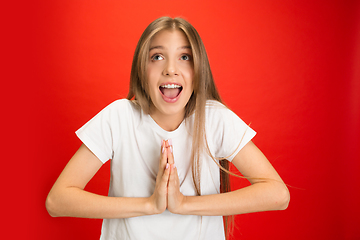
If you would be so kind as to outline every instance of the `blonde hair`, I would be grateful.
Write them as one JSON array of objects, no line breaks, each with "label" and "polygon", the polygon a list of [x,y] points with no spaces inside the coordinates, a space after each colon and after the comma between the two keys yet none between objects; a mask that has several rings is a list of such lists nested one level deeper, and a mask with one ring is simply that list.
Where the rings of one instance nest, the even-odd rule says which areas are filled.
[{"label": "blonde hair", "polygon": [[[216,163],[216,159],[211,154],[206,140],[205,129],[205,108],[207,100],[214,100],[222,102],[214,82],[207,55],[204,45],[196,29],[188,22],[181,18],[161,17],[152,22],[143,32],[136,47],[132,64],[130,82],[130,87],[127,99],[131,99],[135,97],[135,100],[140,106],[145,113],[150,113],[152,102],[148,92],[148,87],[146,69],[149,59],[149,50],[152,37],[157,33],[164,30],[178,30],[183,32],[186,36],[190,44],[192,52],[194,66],[193,93],[188,102],[185,108],[185,119],[194,113],[194,119],[192,145],[192,174],[195,188],[198,195],[201,195],[200,178],[201,155],[205,149]],[[221,161],[221,165],[218,164],[221,170],[221,192],[226,192],[230,191],[229,170],[229,165],[228,161]],[[224,228],[227,230],[227,220]]]}]

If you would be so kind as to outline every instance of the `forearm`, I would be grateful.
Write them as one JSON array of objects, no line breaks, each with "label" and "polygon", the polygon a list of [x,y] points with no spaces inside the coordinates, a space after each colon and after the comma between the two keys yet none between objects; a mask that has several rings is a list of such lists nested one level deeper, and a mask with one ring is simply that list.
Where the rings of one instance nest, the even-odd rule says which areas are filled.
[{"label": "forearm", "polygon": [[272,182],[265,182],[257,183],[247,187],[231,192],[219,194],[198,196],[187,196],[181,209],[178,214],[211,216],[220,215],[226,216],[227,215],[232,215],[263,211],[280,210],[286,209],[289,201],[289,194],[286,186],[282,183],[270,181]]},{"label": "forearm", "polygon": [[143,215],[156,214],[150,203],[149,198],[136,198],[114,197],[103,196],[88,192],[76,187],[68,187],[68,188],[60,190],[56,192],[50,192],[50,193],[46,201],[46,206],[50,215],[55,217],[60,216],[64,216],[88,218],[127,218],[141,216]]}]

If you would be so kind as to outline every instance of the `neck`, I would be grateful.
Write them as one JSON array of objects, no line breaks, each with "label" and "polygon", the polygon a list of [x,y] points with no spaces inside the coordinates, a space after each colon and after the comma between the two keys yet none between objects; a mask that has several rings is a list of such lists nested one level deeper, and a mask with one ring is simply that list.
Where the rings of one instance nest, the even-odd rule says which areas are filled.
[{"label": "neck", "polygon": [[184,118],[184,113],[173,115],[169,115],[151,114],[150,112],[150,115],[157,124],[162,128],[167,131],[173,131],[177,129],[180,125],[182,122]]}]

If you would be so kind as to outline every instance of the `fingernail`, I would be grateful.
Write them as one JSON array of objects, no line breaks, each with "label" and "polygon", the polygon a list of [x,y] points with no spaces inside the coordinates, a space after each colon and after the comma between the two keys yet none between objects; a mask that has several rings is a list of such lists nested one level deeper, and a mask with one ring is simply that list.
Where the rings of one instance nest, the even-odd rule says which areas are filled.
[{"label": "fingernail", "polygon": [[173,153],[173,147],[171,145],[170,148],[171,153]]},{"label": "fingernail", "polygon": [[164,153],[165,147],[163,145],[162,149],[162,153]]},{"label": "fingernail", "polygon": [[176,167],[175,162],[172,167],[174,170]]},{"label": "fingernail", "polygon": [[172,139],[169,138],[168,141],[168,143],[171,147],[172,145]]},{"label": "fingernail", "polygon": [[167,170],[169,168],[169,164],[167,162],[166,167]]}]

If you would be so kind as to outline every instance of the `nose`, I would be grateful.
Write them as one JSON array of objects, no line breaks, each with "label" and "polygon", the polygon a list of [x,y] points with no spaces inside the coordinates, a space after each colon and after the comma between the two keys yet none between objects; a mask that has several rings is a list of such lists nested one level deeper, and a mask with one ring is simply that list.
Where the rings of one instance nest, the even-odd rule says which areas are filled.
[{"label": "nose", "polygon": [[163,75],[168,76],[174,76],[178,75],[178,70],[176,64],[176,63],[177,62],[169,60],[171,61],[168,61],[166,65],[164,66]]}]

